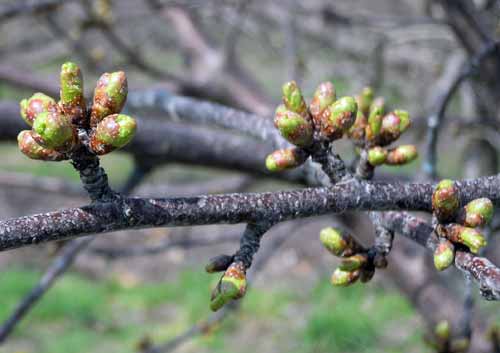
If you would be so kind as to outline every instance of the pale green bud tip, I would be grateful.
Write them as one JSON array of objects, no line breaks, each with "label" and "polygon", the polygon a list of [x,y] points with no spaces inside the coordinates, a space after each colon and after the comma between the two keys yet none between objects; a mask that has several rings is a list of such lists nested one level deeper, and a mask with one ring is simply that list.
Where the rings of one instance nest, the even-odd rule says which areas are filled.
[{"label": "pale green bud tip", "polygon": [[61,87],[61,100],[63,104],[73,104],[80,103],[83,98],[83,81],[81,73],[79,66],[71,62],[67,62],[62,65],[61,70],[61,75],[60,79]]},{"label": "pale green bud tip", "polygon": [[487,245],[487,243],[483,235],[479,232],[473,228],[463,227],[459,235],[461,242],[469,248],[472,253],[478,253],[481,248]]},{"label": "pale green bud tip", "polygon": [[328,227],[321,230],[320,235],[320,240],[324,247],[333,254],[337,256],[341,255],[347,247],[348,243],[344,240],[340,231],[332,227]]},{"label": "pale green bud tip", "polygon": [[441,242],[440,243],[434,253],[434,264],[437,270],[442,271],[449,267],[453,263],[454,257],[454,249],[453,244],[446,240]]},{"label": "pale green bud tip", "polygon": [[73,128],[67,118],[63,115],[57,112],[41,112],[36,118],[33,124],[33,129],[41,139],[41,143],[46,147],[52,149],[69,149],[72,145],[74,134]]},{"label": "pale green bud tip", "polygon": [[402,133],[406,131],[410,126],[411,124],[411,120],[408,111],[404,110],[395,110],[393,113],[398,116],[400,120],[399,127],[400,133]]},{"label": "pale green bud tip", "polygon": [[383,148],[379,146],[375,146],[377,147],[371,148],[368,152],[368,162],[373,166],[377,166],[382,164],[386,161],[387,155],[387,151]]},{"label": "pale green bud tip", "polygon": [[99,123],[96,129],[96,137],[104,143],[111,145],[114,147],[119,148],[124,146],[131,141],[135,134],[137,127],[135,119],[129,116],[122,114],[115,114],[107,117]]},{"label": "pale green bud tip", "polygon": [[367,262],[367,258],[366,255],[362,254],[357,254],[343,259],[341,264],[338,268],[343,271],[347,271],[351,272],[359,269],[364,266]]},{"label": "pale green bud tip", "polygon": [[288,169],[294,168],[304,163],[307,157],[307,155],[301,151],[292,147],[291,149],[281,149],[274,152],[267,156],[265,164],[267,169],[272,172],[276,172],[281,171]]},{"label": "pale green bud tip", "polygon": [[448,340],[450,336],[450,325],[448,321],[447,320],[443,320],[436,324],[434,331],[435,335],[442,340]]},{"label": "pale green bud tip", "polygon": [[357,280],[360,276],[360,271],[355,271],[351,272],[349,271],[344,271],[339,268],[337,268],[333,273],[331,277],[331,283],[335,286],[348,286],[352,284],[357,281]]},{"label": "pale green bud tip", "polygon": [[357,114],[357,104],[356,100],[352,97],[347,96],[339,99],[330,106],[330,112],[329,121],[334,128],[339,130],[343,132],[347,131],[354,124]]},{"label": "pale green bud tip", "polygon": [[245,295],[247,283],[246,281],[245,270],[241,263],[234,263],[229,266],[218,285],[213,292],[210,306],[213,311],[217,311],[224,305],[230,302],[230,301],[239,299]]},{"label": "pale green bud tip", "polygon": [[301,93],[300,89],[297,85],[295,81],[291,81],[286,83],[282,86],[283,97],[283,101],[286,107],[290,110],[297,113],[302,114],[307,110],[307,107]]},{"label": "pale green bud tip", "polygon": [[274,120],[275,125],[278,129],[283,137],[291,143],[297,146],[305,147],[311,144],[313,140],[313,126],[310,120],[292,111],[283,111],[279,107]]},{"label": "pale green bud tip", "polygon": [[466,212],[465,222],[464,222],[466,226],[473,227],[483,226],[488,223],[489,223],[492,218],[494,209],[493,204],[490,199],[486,198],[480,198],[472,201],[468,203],[465,207],[465,214]]},{"label": "pale green bud tip", "polygon": [[319,85],[314,94],[313,99],[310,105],[310,109],[311,113],[315,119],[320,119],[319,115],[329,106],[335,102],[336,98],[336,94],[334,85],[330,82],[324,82]]},{"label": "pale green bud tip", "polygon": [[364,87],[359,96],[358,101],[359,105],[359,109],[365,114],[369,114],[370,105],[372,104],[374,97],[374,93],[372,88],[370,87]]}]

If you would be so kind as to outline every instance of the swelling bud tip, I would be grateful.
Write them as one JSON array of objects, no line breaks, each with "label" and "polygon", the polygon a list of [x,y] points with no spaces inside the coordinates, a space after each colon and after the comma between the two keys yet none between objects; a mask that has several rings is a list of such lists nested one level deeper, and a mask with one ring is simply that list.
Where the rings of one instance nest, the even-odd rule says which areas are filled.
[{"label": "swelling bud tip", "polygon": [[245,269],[242,263],[240,262],[231,264],[224,274],[217,286],[213,291],[210,306],[211,310],[216,311],[223,307],[225,304],[243,297],[246,291],[246,282]]},{"label": "swelling bud tip", "polygon": [[94,127],[107,116],[120,113],[125,103],[128,92],[128,86],[126,76],[124,72],[120,71],[119,72],[109,73],[104,73],[98,80],[94,93],[93,104],[91,114],[91,126]]},{"label": "swelling bud tip", "polygon": [[368,162],[373,166],[378,166],[384,164],[386,160],[388,152],[383,148],[379,146],[377,146],[368,150],[368,154],[367,159],[368,157]]},{"label": "swelling bud tip", "polygon": [[52,98],[42,93],[35,93],[31,98],[27,99],[23,99],[20,103],[20,112],[23,119],[28,125],[33,126],[34,121],[39,114],[45,112],[50,112],[57,111],[58,107],[56,101]]},{"label": "swelling bud tip", "polygon": [[277,150],[270,154],[266,159],[266,167],[269,171],[273,172],[277,172],[298,167],[305,162],[307,158],[307,154],[303,151],[294,147],[289,149],[283,149]]},{"label": "swelling bud tip", "polygon": [[310,111],[316,125],[321,127],[322,116],[327,108],[336,101],[336,92],[333,83],[329,82],[324,82],[319,85],[314,94],[313,98],[309,107]]},{"label": "swelling bud tip", "polygon": [[135,119],[129,116],[122,114],[114,114],[107,117],[99,123],[93,132],[90,141],[90,147],[97,155],[103,155],[122,147],[129,143],[134,137],[137,127]]},{"label": "swelling bud tip", "polygon": [[35,133],[33,136],[37,143],[46,148],[55,150],[61,152],[67,152],[74,146],[76,139],[76,131],[67,117],[57,110],[56,111],[44,112],[38,114],[33,124],[33,130]]},{"label": "swelling bud tip", "polygon": [[453,244],[449,241],[445,239],[440,239],[440,242],[437,247],[434,253],[434,265],[438,271],[442,271],[446,269],[453,263],[454,259],[454,248]]},{"label": "swelling bud tip", "polygon": [[76,125],[81,126],[85,125],[86,105],[84,97],[83,77],[79,66],[71,62],[62,64],[60,78],[60,94],[62,110],[67,117]]},{"label": "swelling bud tip", "polygon": [[306,102],[303,97],[300,89],[294,80],[286,83],[282,86],[283,98],[283,102],[286,108],[289,110],[305,117],[308,115]]},{"label": "swelling bud tip", "polygon": [[481,227],[485,225],[491,221],[493,214],[494,207],[491,200],[487,198],[480,198],[472,201],[467,204],[464,208],[464,218],[463,225],[470,227]]},{"label": "swelling bud tip", "polygon": [[401,165],[409,163],[413,161],[418,157],[418,153],[417,148],[413,145],[402,145],[390,150],[389,149],[385,163],[385,164],[390,165]]},{"label": "swelling bud tip", "polygon": [[308,118],[306,118],[292,111],[287,110],[285,106],[281,104],[276,111],[274,122],[276,127],[284,138],[294,145],[301,147],[307,147],[313,142],[313,128],[312,121]]},{"label": "swelling bud tip", "polygon": [[337,286],[344,286],[342,287],[348,286],[354,283],[359,279],[360,275],[360,271],[358,270],[352,272],[348,271],[344,271],[339,268],[337,268],[333,273],[331,277],[331,281],[332,285]]},{"label": "swelling bud tip", "polygon": [[32,131],[24,130],[19,133],[17,139],[19,148],[22,153],[28,157],[35,160],[52,161],[60,161],[66,159],[64,155],[56,151],[49,149],[44,148],[37,143],[33,138]]}]

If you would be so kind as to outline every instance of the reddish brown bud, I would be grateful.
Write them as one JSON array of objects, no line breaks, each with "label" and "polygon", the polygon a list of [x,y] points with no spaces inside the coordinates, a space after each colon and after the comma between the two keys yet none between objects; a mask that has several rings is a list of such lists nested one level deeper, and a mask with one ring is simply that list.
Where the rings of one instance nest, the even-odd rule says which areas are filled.
[{"label": "reddish brown bud", "polygon": [[270,154],[266,159],[266,167],[269,171],[273,172],[277,172],[298,167],[306,161],[308,156],[303,150],[296,148],[292,148],[288,149],[283,149],[277,150]]},{"label": "reddish brown bud", "polygon": [[452,220],[458,210],[459,206],[459,192],[455,185],[453,181],[448,179],[444,179],[438,183],[432,196],[432,204],[433,212],[440,222],[446,222]]},{"label": "reddish brown bud", "polygon": [[98,124],[91,135],[90,144],[91,149],[98,155],[103,155],[122,147],[129,143],[132,139],[134,137],[137,126],[135,119],[129,116],[121,114],[114,114],[107,117]]},{"label": "reddish brown bud", "polygon": [[20,110],[22,118],[31,126],[33,125],[34,121],[39,114],[43,112],[48,112],[57,111],[58,107],[56,101],[52,98],[42,93],[35,93],[31,98],[27,100],[25,99],[20,102]]},{"label": "reddish brown bud", "polygon": [[320,127],[323,120],[324,120],[323,115],[325,111],[336,99],[336,94],[334,85],[330,82],[324,82],[319,85],[314,94],[313,99],[310,105],[310,111],[314,121],[315,126]]},{"label": "reddish brown bud", "polygon": [[294,112],[287,110],[284,105],[280,105],[276,111],[274,122],[276,127],[284,138],[294,145],[301,147],[307,147],[313,142],[313,125],[311,120],[308,116],[304,117]]},{"label": "reddish brown bud", "polygon": [[385,164],[390,165],[401,165],[406,164],[413,161],[418,157],[418,153],[416,147],[413,145],[402,145],[390,150],[389,149],[385,163]]},{"label": "reddish brown bud", "polygon": [[20,132],[17,138],[20,151],[28,157],[32,159],[38,160],[51,161],[59,161],[67,159],[65,155],[56,151],[49,149],[44,148],[37,143],[33,138],[32,131],[25,130]]}]

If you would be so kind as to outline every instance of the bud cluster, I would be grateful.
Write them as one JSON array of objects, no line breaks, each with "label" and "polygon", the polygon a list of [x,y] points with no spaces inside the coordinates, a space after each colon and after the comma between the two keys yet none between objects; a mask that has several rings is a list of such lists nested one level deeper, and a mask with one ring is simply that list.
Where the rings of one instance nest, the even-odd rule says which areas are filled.
[{"label": "bud cluster", "polygon": [[385,112],[385,102],[382,97],[374,98],[374,91],[369,87],[365,87],[362,91],[356,98],[358,109],[355,122],[348,132],[348,136],[355,144],[358,147],[366,150],[366,157],[369,164],[373,167],[385,164],[393,166],[406,164],[416,159],[418,155],[415,145],[403,145],[392,148],[385,148],[399,138],[411,126],[411,120],[407,111],[398,109],[388,113]]},{"label": "bud cluster", "polygon": [[319,85],[309,106],[307,104],[300,89],[294,80],[284,84],[282,88],[283,96],[283,104],[276,109],[274,123],[279,132],[287,141],[296,146],[295,148],[277,150],[268,156],[266,160],[266,166],[271,172],[280,171],[297,167],[304,163],[310,155],[311,147],[315,142],[332,141],[339,139],[351,128],[355,121],[358,105],[354,98],[348,96],[337,99],[334,85],[330,82],[326,82]]},{"label": "bud cluster", "polygon": [[334,255],[342,258],[341,264],[333,273],[331,277],[331,283],[335,286],[348,286],[354,283],[359,279],[362,282],[367,282],[373,277],[375,268],[373,262],[370,258],[366,249],[362,246],[349,234],[343,231],[331,227],[323,229],[320,233],[320,241],[327,250]]},{"label": "bud cluster", "polygon": [[436,268],[441,271],[449,267],[454,261],[455,246],[465,246],[473,253],[478,253],[482,247],[486,246],[486,238],[475,228],[484,226],[489,223],[493,215],[493,204],[489,198],[481,198],[473,200],[463,207],[460,207],[460,196],[458,187],[452,180],[446,179],[438,183],[432,195],[432,202],[433,214],[439,223],[436,228],[436,232],[439,237],[439,243],[434,253],[434,263]]},{"label": "bud cluster", "polygon": [[95,89],[92,107],[88,112],[84,95],[83,79],[80,68],[75,63],[67,62],[61,66],[60,83],[60,102],[42,93],[35,93],[31,98],[22,100],[20,104],[20,112],[23,119],[33,129],[21,131],[17,138],[20,151],[30,158],[48,161],[57,161],[69,159],[72,152],[84,142],[79,136],[79,132],[84,132],[89,138],[88,148],[97,155],[102,155],[124,146],[133,138],[136,128],[136,123],[134,119],[120,113],[126,100],[128,90],[126,77],[123,72],[107,73],[103,74],[99,80]]}]

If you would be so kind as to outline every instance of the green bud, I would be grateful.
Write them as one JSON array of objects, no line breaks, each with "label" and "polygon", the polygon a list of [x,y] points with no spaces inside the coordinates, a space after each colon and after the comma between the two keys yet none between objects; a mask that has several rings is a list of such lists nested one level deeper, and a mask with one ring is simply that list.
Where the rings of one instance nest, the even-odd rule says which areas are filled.
[{"label": "green bud", "polygon": [[388,152],[385,164],[390,165],[401,165],[406,164],[413,161],[418,157],[418,153],[416,147],[413,145],[402,145],[388,151]]},{"label": "green bud", "polygon": [[493,215],[494,208],[492,203],[490,199],[486,198],[480,198],[472,201],[467,204],[464,208],[464,216],[463,225],[470,227],[481,227],[489,223]]},{"label": "green bud", "polygon": [[211,303],[210,306],[211,310],[216,311],[226,304],[233,300],[237,300],[244,296],[246,289],[246,283],[245,268],[241,262],[231,264],[212,293]]},{"label": "green bud", "polygon": [[336,229],[332,227],[328,227],[321,230],[320,235],[320,240],[324,247],[331,253],[336,256],[346,257],[351,256],[358,252],[363,250],[362,248],[352,236],[340,230]]},{"label": "green bud", "polygon": [[348,286],[354,283],[359,279],[360,275],[360,271],[358,270],[352,272],[348,271],[344,271],[339,268],[337,268],[333,273],[331,277],[331,283],[335,286]]},{"label": "green bud", "polygon": [[368,150],[368,162],[373,166],[377,166],[383,164],[386,160],[388,152],[383,148],[379,146],[376,146]]},{"label": "green bud", "polygon": [[61,105],[64,113],[75,125],[80,126],[86,125],[84,120],[85,118],[86,105],[84,95],[83,78],[79,66],[72,62],[68,62],[63,64],[61,68],[60,81],[61,88],[60,91]]},{"label": "green bud", "polygon": [[445,234],[447,238],[451,241],[455,243],[460,243],[468,247],[472,253],[477,254],[481,248],[487,245],[487,243],[484,237],[480,232],[473,228],[466,227],[456,224],[450,224],[445,227]]},{"label": "green bud", "polygon": [[35,93],[29,100],[25,99],[20,102],[20,112],[23,119],[28,125],[32,126],[34,121],[38,115],[43,112],[48,112],[57,111],[58,107],[56,101],[52,98],[42,93]]},{"label": "green bud", "polygon": [[347,271],[351,272],[359,269],[364,266],[367,262],[368,260],[366,255],[364,254],[357,254],[343,259],[339,267],[339,269],[343,271]]},{"label": "green bud", "polygon": [[447,341],[450,337],[450,325],[448,321],[446,320],[441,320],[435,327],[434,332],[437,338],[443,341]]},{"label": "green bud", "polygon": [[300,115],[306,117],[308,114],[307,109],[307,105],[303,97],[300,89],[297,85],[295,81],[291,81],[286,83],[282,86],[283,98],[283,102],[287,109]]},{"label": "green bud", "polygon": [[315,126],[320,127],[323,119],[323,114],[326,108],[333,104],[336,99],[336,91],[333,83],[329,82],[324,82],[319,85],[315,92],[311,103],[309,107],[312,116],[314,120]]},{"label": "green bud", "polygon": [[373,102],[374,98],[374,93],[372,88],[370,87],[364,87],[361,93],[358,97],[358,104],[359,110],[364,113],[362,114],[368,115],[370,110],[370,107]]},{"label": "green bud", "polygon": [[453,218],[459,207],[459,193],[453,181],[448,179],[444,179],[438,183],[434,191],[432,198],[432,205],[433,211],[439,221],[443,222],[451,220]]},{"label": "green bud", "polygon": [[298,167],[305,162],[308,156],[304,151],[296,148],[291,148],[287,149],[283,149],[277,150],[267,156],[266,161],[266,167],[269,171],[273,172],[277,172]]},{"label": "green bud", "polygon": [[67,159],[64,155],[56,151],[44,148],[37,143],[33,138],[32,131],[24,130],[19,133],[17,139],[19,148],[22,153],[31,159],[49,161],[59,161]]},{"label": "green bud", "polygon": [[223,254],[218,256],[217,256],[210,259],[208,263],[205,267],[206,272],[211,273],[217,272],[226,271],[233,261],[233,256]]},{"label": "green bud", "polygon": [[357,112],[357,104],[354,98],[350,97],[342,97],[328,107],[324,114],[323,123],[321,127],[321,134],[331,141],[339,138],[350,129],[356,120]]},{"label": "green bud", "polygon": [[66,116],[58,111],[52,111],[50,112],[41,112],[36,118],[33,124],[33,132],[34,130],[33,138],[42,146],[49,149],[53,149],[60,152],[67,152],[76,144],[76,131]]},{"label": "green bud", "polygon": [[104,73],[98,80],[94,93],[93,104],[91,114],[91,126],[94,127],[107,116],[120,113],[125,103],[128,92],[128,86],[126,76],[124,72],[120,71],[119,72],[109,73]]},{"label": "green bud", "polygon": [[307,147],[313,142],[313,126],[311,120],[291,111],[286,110],[285,106],[281,104],[276,111],[274,122],[276,127],[284,138],[294,145],[301,147]]},{"label": "green bud", "polygon": [[385,108],[385,103],[383,98],[379,97],[373,101],[370,107],[370,111],[368,117],[368,125],[366,131],[366,136],[369,141],[372,141],[376,139],[380,133],[381,128],[382,124],[382,119],[384,114]]},{"label": "green bud", "polygon": [[408,111],[404,110],[396,110],[392,113],[398,116],[400,120],[399,129],[401,134],[405,132],[410,126],[411,124],[411,120]]},{"label": "green bud", "polygon": [[442,271],[446,269],[453,263],[454,259],[454,247],[452,243],[446,239],[441,239],[439,244],[434,252],[434,265],[438,271]]},{"label": "green bud", "polygon": [[129,143],[133,138],[135,134],[137,126],[135,119],[129,116],[122,114],[114,114],[107,117],[99,123],[92,133],[90,141],[90,147],[96,154],[101,155],[106,154],[114,150],[122,147]]}]

